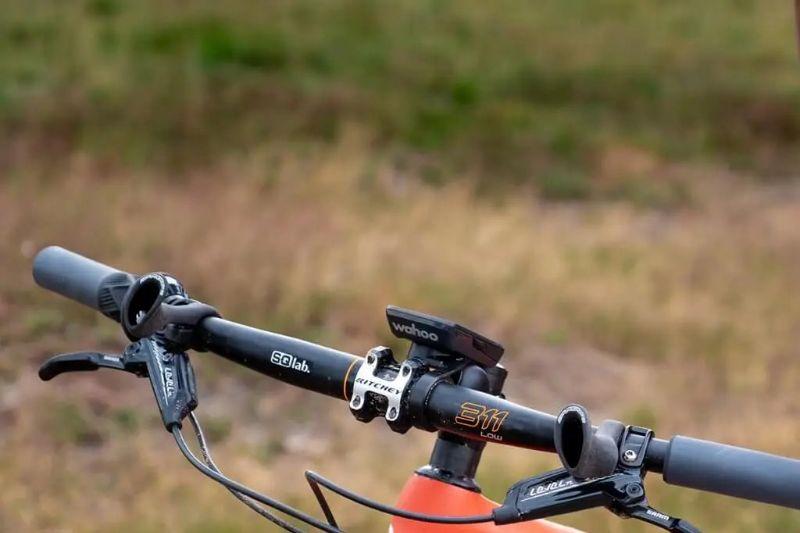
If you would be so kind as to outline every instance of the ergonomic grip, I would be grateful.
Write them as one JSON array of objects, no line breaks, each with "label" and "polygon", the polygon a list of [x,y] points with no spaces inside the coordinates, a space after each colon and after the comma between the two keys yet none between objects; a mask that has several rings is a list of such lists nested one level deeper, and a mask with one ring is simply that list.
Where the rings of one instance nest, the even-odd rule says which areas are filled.
[{"label": "ergonomic grip", "polygon": [[50,246],[40,251],[35,258],[33,266],[33,276],[36,283],[42,287],[102,312],[107,316],[119,321],[119,307],[121,297],[134,280],[132,275],[118,270],[57,246]]},{"label": "ergonomic grip", "polygon": [[800,509],[800,460],[787,458],[747,449],[675,435],[671,440],[665,459],[663,477],[667,483],[796,509]]}]

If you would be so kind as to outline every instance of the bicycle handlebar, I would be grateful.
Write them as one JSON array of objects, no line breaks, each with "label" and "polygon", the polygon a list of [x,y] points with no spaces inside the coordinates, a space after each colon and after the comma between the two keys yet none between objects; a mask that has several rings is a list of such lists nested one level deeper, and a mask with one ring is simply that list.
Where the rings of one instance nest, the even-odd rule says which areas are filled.
[{"label": "bicycle handlebar", "polygon": [[681,436],[675,436],[671,440],[665,459],[663,475],[665,483],[793,508],[800,509],[800,460],[783,457],[743,448]]},{"label": "bicycle handlebar", "polygon": [[44,288],[78,302],[100,312],[120,323],[120,312],[122,300],[128,288],[135,281],[135,275],[118,270],[78,254],[57,246],[50,246],[40,251],[35,258],[33,266],[33,276],[37,284]]},{"label": "bicycle handlebar", "polygon": [[44,249],[37,254],[33,267],[33,277],[40,286],[99,311],[103,308],[99,300],[105,280],[110,278],[131,277],[131,275],[57,246],[52,246]]},{"label": "bicycle handlebar", "polygon": [[353,386],[353,382],[357,369],[363,359],[354,355],[298,339],[246,326],[219,318],[207,318],[200,323],[200,336],[204,344],[209,350],[234,362],[284,382],[339,399],[346,399]]},{"label": "bicycle handlebar", "polygon": [[[800,509],[800,461],[747,449],[677,436],[668,441],[652,439],[644,461],[649,471],[662,473],[666,483],[767,503]],[[209,350],[232,361],[279,380],[333,397],[348,400],[352,394],[355,378],[363,358],[301,340],[257,329],[211,316],[199,323],[200,337]],[[437,382],[426,388],[411,386],[407,397],[418,404],[415,418],[417,427],[454,433],[473,439],[550,452],[555,452],[554,435],[555,417],[482,392],[445,382]],[[134,282],[135,277],[59,247],[47,247],[34,258],[33,277],[40,286],[96,309],[119,322],[121,296],[119,291]]]}]

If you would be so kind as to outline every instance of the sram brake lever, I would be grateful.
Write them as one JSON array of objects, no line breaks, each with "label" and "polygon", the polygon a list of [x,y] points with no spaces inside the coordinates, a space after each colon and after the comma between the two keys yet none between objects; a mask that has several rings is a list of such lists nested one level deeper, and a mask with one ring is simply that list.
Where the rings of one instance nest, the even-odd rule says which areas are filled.
[{"label": "sram brake lever", "polygon": [[76,352],[72,353],[62,354],[52,357],[43,363],[40,368],[38,374],[41,380],[48,381],[60,374],[69,372],[88,371],[94,371],[100,368],[107,368],[119,370],[126,370],[120,356],[96,352]]},{"label": "sram brake lever", "polygon": [[561,468],[521,481],[511,487],[502,506],[494,510],[494,522],[499,525],[545,518],[557,515],[575,512],[597,507],[605,507],[621,517],[641,520],[671,532],[688,533],[701,533],[697,529],[686,521],[665,514],[650,507],[647,501],[641,476],[633,472],[620,472],[600,478],[581,480],[573,478],[566,469]]},{"label": "sram brake lever", "polygon": [[81,352],[58,355],[47,360],[39,369],[39,375],[42,380],[47,381],[62,373],[78,371],[92,371],[102,368],[107,368],[129,372],[141,377],[148,377],[166,430],[171,432],[172,427],[176,425],[180,426],[183,419],[198,406],[195,376],[189,358],[185,352],[172,348],[173,345],[157,334],[129,344],[120,356],[94,352]]},{"label": "sram brake lever", "polygon": [[495,524],[501,525],[544,518],[611,504],[614,498],[606,489],[607,478],[580,481],[573,478],[566,469],[561,468],[520,481],[510,488],[502,505],[493,511]]},{"label": "sram brake lever", "polygon": [[170,349],[170,344],[156,334],[128,345],[123,353],[123,359],[128,370],[140,376],[148,376],[166,429],[169,433],[176,424],[179,428],[183,419],[198,405],[195,375],[188,356],[184,351]]},{"label": "sram brake lever", "polygon": [[503,506],[495,510],[495,522],[501,524],[541,518],[603,506],[621,517],[638,519],[669,531],[684,533],[698,533],[697,529],[687,522],[658,511],[649,506],[645,493],[643,479],[646,474],[644,459],[648,445],[653,436],[652,430],[636,426],[626,426],[614,420],[606,420],[596,428],[592,425],[587,411],[581,405],[573,404],[564,408],[556,419],[555,446],[564,468],[524,480],[514,485],[509,491]]}]

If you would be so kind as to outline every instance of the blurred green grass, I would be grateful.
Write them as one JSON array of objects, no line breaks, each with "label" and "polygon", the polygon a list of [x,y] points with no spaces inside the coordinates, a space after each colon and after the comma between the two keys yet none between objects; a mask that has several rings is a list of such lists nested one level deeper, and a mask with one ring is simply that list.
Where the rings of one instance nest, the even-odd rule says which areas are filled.
[{"label": "blurred green grass", "polygon": [[600,194],[628,197],[641,202],[680,203],[685,195],[672,184],[640,184],[617,175],[621,183],[605,191],[595,183],[605,152],[622,146],[672,160],[701,160],[753,169],[770,177],[785,175],[798,163],[796,144],[800,137],[800,92],[789,2],[712,0],[701,3],[621,0],[528,2],[504,0],[498,2],[417,0],[386,4],[361,0],[334,2],[172,2],[92,0],[85,2],[4,2],[0,30],[0,116],[6,136],[30,135],[45,145],[51,156],[85,150],[112,162],[185,168],[206,164],[231,151],[243,151],[271,139],[292,139],[303,145],[334,141],[347,123],[357,123],[369,131],[376,155],[386,156],[435,182],[466,174],[495,190],[502,184],[533,183],[543,194],[557,198],[580,198]]}]

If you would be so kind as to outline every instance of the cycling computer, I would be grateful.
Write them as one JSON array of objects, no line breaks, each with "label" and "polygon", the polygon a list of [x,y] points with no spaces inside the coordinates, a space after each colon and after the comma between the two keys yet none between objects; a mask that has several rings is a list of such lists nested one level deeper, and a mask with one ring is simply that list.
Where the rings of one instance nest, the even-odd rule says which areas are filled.
[{"label": "cycling computer", "polygon": [[387,317],[392,333],[397,337],[411,340],[414,344],[428,347],[441,354],[464,357],[481,366],[488,368],[497,365],[504,352],[503,346],[498,343],[463,326],[447,320],[415,311],[387,305],[386,312]]}]

